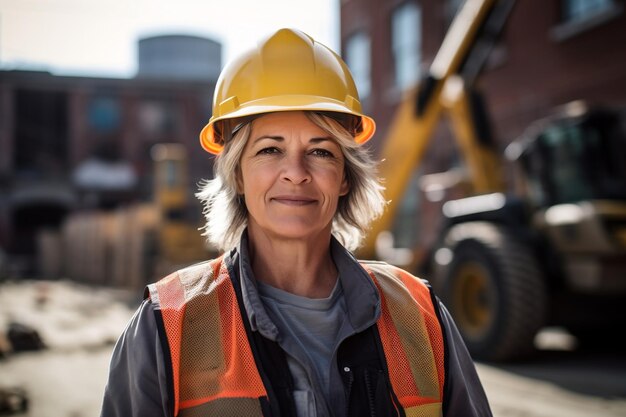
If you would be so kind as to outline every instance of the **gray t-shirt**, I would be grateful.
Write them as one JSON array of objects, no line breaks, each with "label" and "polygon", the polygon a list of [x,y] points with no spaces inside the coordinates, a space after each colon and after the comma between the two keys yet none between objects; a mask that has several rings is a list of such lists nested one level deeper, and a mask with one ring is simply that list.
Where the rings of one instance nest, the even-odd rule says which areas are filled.
[{"label": "gray t-shirt", "polygon": [[[291,338],[305,355],[315,370],[317,378],[324,390],[327,402],[329,394],[328,389],[331,362],[336,348],[339,342],[338,335],[346,316],[346,307],[341,286],[338,279],[336,285],[328,298],[314,299],[295,295],[263,283],[257,281],[258,289],[262,301],[270,317],[283,337]],[[304,371],[307,367],[295,358],[288,355],[287,362],[294,378],[295,390],[294,396],[299,416],[318,415],[314,410],[315,404],[311,382]]]}]

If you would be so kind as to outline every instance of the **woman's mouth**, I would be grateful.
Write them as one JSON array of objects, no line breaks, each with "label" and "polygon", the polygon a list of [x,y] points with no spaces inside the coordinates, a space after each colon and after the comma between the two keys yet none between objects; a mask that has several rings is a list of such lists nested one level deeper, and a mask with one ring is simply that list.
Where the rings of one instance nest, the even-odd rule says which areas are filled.
[{"label": "woman's mouth", "polygon": [[299,206],[313,204],[316,200],[309,197],[304,196],[284,195],[280,195],[271,198],[271,200],[281,204],[295,206]]}]

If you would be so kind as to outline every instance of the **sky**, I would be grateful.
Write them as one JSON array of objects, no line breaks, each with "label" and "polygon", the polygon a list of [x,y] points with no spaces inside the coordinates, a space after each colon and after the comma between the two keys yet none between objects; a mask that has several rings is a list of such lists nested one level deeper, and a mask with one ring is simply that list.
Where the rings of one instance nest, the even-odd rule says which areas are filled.
[{"label": "sky", "polygon": [[254,46],[258,40],[282,27],[299,28],[324,44],[339,52],[339,0],[0,0],[0,68],[5,69],[29,69],[46,70],[59,75],[72,75],[133,77],[137,69],[137,39],[148,36],[166,34],[186,34],[208,37],[222,43],[222,63],[224,64],[244,50]]}]

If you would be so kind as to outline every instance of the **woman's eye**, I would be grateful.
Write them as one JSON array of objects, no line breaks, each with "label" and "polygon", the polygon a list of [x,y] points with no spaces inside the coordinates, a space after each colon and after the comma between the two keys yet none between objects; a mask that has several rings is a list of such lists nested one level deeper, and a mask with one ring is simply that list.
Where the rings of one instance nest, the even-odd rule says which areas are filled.
[{"label": "woman's eye", "polygon": [[275,147],[265,147],[267,148],[263,148],[256,153],[259,155],[264,155],[274,154],[279,152],[279,149]]},{"label": "woman's eye", "polygon": [[334,157],[333,153],[325,149],[315,149],[310,153],[315,156],[326,157]]}]

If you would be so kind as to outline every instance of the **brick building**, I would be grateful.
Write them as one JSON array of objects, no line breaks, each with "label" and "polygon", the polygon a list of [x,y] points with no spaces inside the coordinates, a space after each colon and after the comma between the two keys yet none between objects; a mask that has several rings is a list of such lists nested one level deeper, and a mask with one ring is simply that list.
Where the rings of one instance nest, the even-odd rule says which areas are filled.
[{"label": "brick building", "polygon": [[[495,138],[501,149],[521,134],[531,122],[547,115],[557,106],[576,100],[585,100],[590,103],[626,108],[626,55],[622,52],[626,40],[626,16],[622,0],[565,0],[537,1],[517,1],[477,83],[477,87],[484,95]],[[388,126],[404,90],[416,84],[426,73],[462,0],[341,0],[341,40],[343,55],[353,71],[364,100],[365,111],[374,116],[378,125],[377,135],[372,142],[375,150],[380,148]],[[440,123],[435,140],[431,142],[425,160],[419,167],[422,174],[444,171],[459,162],[454,143],[447,128]],[[438,216],[438,210],[427,205],[414,182],[406,197],[404,224],[397,228],[415,237],[418,231],[428,233],[426,224],[417,225],[414,213],[421,206],[423,222],[432,225],[434,221],[423,213],[430,210],[431,216]],[[414,244],[409,235],[403,244]]]},{"label": "brick building", "polygon": [[192,36],[172,35],[143,39],[139,45],[139,71],[136,77],[127,79],[58,76],[39,71],[0,71],[0,250],[6,252],[14,263],[24,258],[24,264],[15,268],[29,270],[36,250],[36,234],[44,228],[58,228],[68,214],[77,210],[114,208],[126,204],[150,199],[152,191],[152,163],[149,150],[156,143],[173,142],[184,144],[189,150],[190,161],[189,192],[193,193],[199,180],[211,176],[211,162],[204,153],[198,152],[198,133],[210,116],[212,94],[221,66],[221,45],[211,40]]}]

